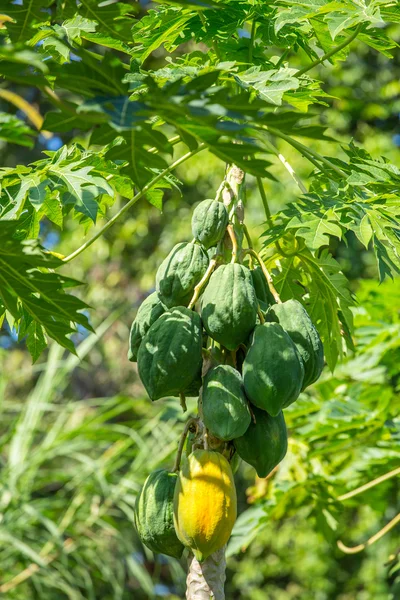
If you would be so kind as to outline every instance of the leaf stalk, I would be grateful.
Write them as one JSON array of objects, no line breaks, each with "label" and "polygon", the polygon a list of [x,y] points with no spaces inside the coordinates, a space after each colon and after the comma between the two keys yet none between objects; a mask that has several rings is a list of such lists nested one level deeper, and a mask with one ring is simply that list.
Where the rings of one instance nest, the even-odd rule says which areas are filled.
[{"label": "leaf stalk", "polygon": [[63,263],[68,263],[74,259],[89,247],[100,237],[124,214],[140,199],[159,181],[169,173],[205,148],[205,144],[200,144],[197,149],[191,151],[178,159],[167,168],[165,169],[147,184],[129,201],[91,238],[72,253],[63,259]]}]

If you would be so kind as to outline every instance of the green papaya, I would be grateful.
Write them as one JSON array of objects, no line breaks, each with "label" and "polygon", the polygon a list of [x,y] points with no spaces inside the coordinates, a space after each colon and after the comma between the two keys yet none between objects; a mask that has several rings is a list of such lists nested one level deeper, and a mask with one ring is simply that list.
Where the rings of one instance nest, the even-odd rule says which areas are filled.
[{"label": "green papaya", "polygon": [[176,245],[158,268],[156,276],[156,289],[162,303],[169,308],[176,306],[187,306],[191,300],[195,286],[200,281],[208,267],[209,260],[206,252],[199,244],[191,242],[188,243],[184,242]]},{"label": "green papaya", "polygon": [[298,300],[292,299],[280,304],[276,304],[270,308],[266,316],[268,321],[276,321],[284,328],[294,342],[303,362],[305,372],[302,390],[318,379],[322,371],[324,364],[324,356],[323,345],[317,330],[311,320],[304,306]]},{"label": "green papaya", "polygon": [[243,435],[248,427],[251,419],[247,399],[244,392],[243,383],[240,373],[230,365],[219,365],[208,371],[204,379],[202,395],[202,406],[203,420],[206,427],[213,435],[222,440],[228,441]]},{"label": "green papaya", "polygon": [[202,364],[202,333],[201,320],[198,314],[185,307],[175,307],[161,315],[150,328],[144,337],[138,351],[138,369],[141,380],[150,398],[154,400],[167,396],[177,396],[188,388],[198,374]]},{"label": "green papaya", "polygon": [[167,471],[163,469],[159,469],[150,474],[144,484],[136,500],[134,514],[135,525],[141,540],[151,551],[161,553],[177,558],[181,557],[184,547],[176,535],[173,519],[173,499],[178,475]]},{"label": "green papaya", "polygon": [[288,444],[286,427],[283,413],[279,412],[275,417],[262,410],[252,407],[255,421],[251,421],[250,425],[243,436],[235,439],[233,443],[239,456],[246,462],[254,467],[259,477],[265,477],[282,461],[286,454]]},{"label": "green papaya", "polygon": [[229,462],[232,470],[232,473],[235,475],[239,469],[241,462],[241,458],[236,451],[233,455]]},{"label": "green papaya", "polygon": [[189,385],[184,391],[184,395],[187,397],[198,397],[199,395],[200,389],[202,385],[202,376],[201,372],[202,370],[201,367]]},{"label": "green papaya", "polygon": [[243,364],[243,378],[246,395],[254,405],[266,411],[273,416],[277,416],[281,410],[296,400],[302,388],[304,376],[304,367],[298,352],[291,338],[279,324],[267,322],[256,327],[253,334],[251,344]]},{"label": "green papaya", "polygon": [[260,307],[263,312],[267,311],[270,305],[274,304],[275,302],[274,298],[270,290],[266,279],[260,266],[256,266],[255,268],[251,270],[252,281]]},{"label": "green papaya", "polygon": [[227,210],[223,203],[216,200],[208,199],[201,202],[195,209],[192,216],[192,232],[195,239],[197,240],[207,249],[217,244],[224,234],[227,226],[229,218]]},{"label": "green papaya", "polygon": [[147,297],[141,304],[138,309],[136,316],[132,324],[130,332],[130,338],[128,355],[128,359],[132,362],[136,362],[139,348],[143,338],[152,324],[164,313],[166,309],[161,302],[156,291]]},{"label": "green papaya", "polygon": [[217,246],[213,246],[207,249],[207,254],[210,261],[216,257],[217,253]]},{"label": "green papaya", "polygon": [[236,350],[240,344],[245,342],[256,324],[257,312],[257,302],[250,271],[247,267],[237,263],[230,263],[221,266],[213,273],[203,295],[201,306],[201,314],[204,326],[209,336],[229,350]]}]

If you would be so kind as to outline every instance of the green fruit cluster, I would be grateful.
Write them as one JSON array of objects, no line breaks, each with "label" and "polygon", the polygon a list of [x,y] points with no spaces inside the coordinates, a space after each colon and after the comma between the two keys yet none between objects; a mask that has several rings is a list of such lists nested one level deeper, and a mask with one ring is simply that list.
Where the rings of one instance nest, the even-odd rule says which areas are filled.
[{"label": "green fruit cluster", "polygon": [[[208,437],[216,443],[213,447],[230,458],[238,456],[254,467],[260,477],[267,477],[286,455],[288,442],[283,410],[298,399],[300,393],[320,376],[324,362],[322,341],[303,304],[293,298],[283,302],[267,281],[270,277],[258,255],[251,249],[242,249],[241,222],[236,221],[232,208],[217,200],[205,200],[196,207],[192,220],[193,241],[178,243],[161,264],[156,275],[156,291],[149,295],[139,308],[131,329],[128,358],[133,362],[137,361],[139,376],[151,400],[172,396],[197,396],[199,400],[199,419]],[[180,556],[182,549],[181,541],[194,536],[176,535],[173,525],[173,490],[177,475],[157,470],[146,482],[138,499],[136,514],[137,529],[144,543],[154,551]],[[184,520],[186,533],[197,527],[191,519],[201,518],[185,509]],[[211,471],[221,464],[211,456],[207,461],[207,468]],[[248,261],[248,255],[256,258],[260,267]],[[196,469],[202,469],[201,464],[195,461]]]},{"label": "green fruit cluster", "polygon": [[[209,327],[196,311],[188,307],[198,285],[206,273],[210,263],[217,251],[216,245],[223,239],[229,221],[228,212],[223,203],[215,200],[205,200],[196,207],[192,220],[193,241],[180,243],[175,246],[161,264],[156,273],[155,291],[146,298],[139,308],[131,328],[128,356],[130,361],[137,362],[139,375],[150,398],[154,400],[169,396],[198,396],[202,383],[202,364],[203,342],[207,342],[209,328],[218,327],[217,318],[210,313],[210,306],[206,309],[210,323]],[[240,299],[235,298],[236,311],[232,312],[232,349],[236,339],[240,342],[249,334],[255,323],[256,313],[256,300],[249,276],[246,272],[245,278],[246,282]],[[241,265],[233,265],[232,274],[227,276],[227,285],[231,285],[231,297],[236,279],[244,279]],[[250,316],[250,323],[241,328],[241,322],[245,321]],[[245,308],[249,297],[252,303],[250,309]],[[235,324],[244,331],[235,333]],[[236,316],[237,310],[241,310],[241,316]]]}]

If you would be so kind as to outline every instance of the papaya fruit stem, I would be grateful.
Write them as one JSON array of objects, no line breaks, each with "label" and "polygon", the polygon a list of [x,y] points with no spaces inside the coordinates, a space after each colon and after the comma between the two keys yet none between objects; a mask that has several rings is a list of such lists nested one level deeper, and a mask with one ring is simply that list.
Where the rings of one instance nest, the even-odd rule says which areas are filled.
[{"label": "papaya fruit stem", "polygon": [[257,305],[257,310],[258,316],[260,320],[260,323],[263,324],[265,323],[265,319],[260,307],[258,303]]},{"label": "papaya fruit stem", "polygon": [[175,461],[172,472],[177,473],[180,469],[180,464],[183,450],[186,438],[192,426],[197,429],[197,419],[191,417],[187,422],[181,435],[176,456]]},{"label": "papaya fruit stem", "polygon": [[187,411],[186,399],[185,396],[183,392],[182,391],[179,395],[180,399],[180,404],[184,413],[185,412]]},{"label": "papaya fruit stem", "polygon": [[251,417],[254,424],[256,424],[257,423],[256,418],[256,417],[253,410],[252,409],[251,404],[252,403],[248,402],[248,405]]},{"label": "papaya fruit stem", "polygon": [[204,275],[197,285],[195,286],[193,295],[191,300],[188,306],[189,309],[193,309],[193,308],[198,300],[205,285],[208,281],[211,275],[217,264],[217,259],[215,258],[210,261],[210,262],[208,267]]},{"label": "papaya fruit stem", "polygon": [[228,233],[232,243],[232,258],[231,262],[234,263],[237,261],[238,247],[236,236],[232,224],[229,224],[227,228]]},{"label": "papaya fruit stem", "polygon": [[254,249],[250,248],[243,251],[243,254],[249,254],[255,257],[258,262],[267,281],[270,290],[277,304],[283,303],[273,283],[273,280],[264,262],[259,255]]},{"label": "papaya fruit stem", "polygon": [[215,198],[216,201],[220,201],[222,195],[224,190],[226,187],[226,179],[224,179],[217,190]]},{"label": "papaya fruit stem", "polygon": [[[246,225],[244,223],[243,225],[243,229],[246,240],[247,240],[248,248],[251,249],[253,248],[252,240],[250,234]],[[249,257],[250,268],[253,269],[253,258],[250,254]]]}]

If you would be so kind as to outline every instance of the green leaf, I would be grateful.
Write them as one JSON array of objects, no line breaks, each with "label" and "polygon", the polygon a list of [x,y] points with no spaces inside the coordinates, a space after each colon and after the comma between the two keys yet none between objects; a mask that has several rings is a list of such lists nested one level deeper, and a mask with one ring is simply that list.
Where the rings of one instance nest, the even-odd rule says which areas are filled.
[{"label": "green leaf", "polygon": [[85,112],[93,112],[104,113],[109,119],[109,125],[119,132],[132,129],[138,123],[146,121],[146,116],[144,113],[146,106],[142,103],[130,100],[128,96],[120,97],[97,97],[86,102],[78,108],[77,113],[83,116]]},{"label": "green leaf", "polygon": [[1,9],[3,13],[12,18],[12,22],[6,21],[5,24],[11,40],[14,44],[24,42],[30,39],[34,33],[36,28],[41,25],[48,22],[50,18],[49,12],[46,10],[51,3],[51,0],[31,0],[17,3],[12,0],[4,0]]},{"label": "green leaf", "polygon": [[171,52],[182,43],[182,35],[186,28],[194,13],[189,10],[180,9],[182,8],[164,6],[159,10],[152,10],[135,25],[132,30],[133,40],[139,45],[133,54],[143,62],[153,51],[157,50],[160,46],[165,45],[166,50]]},{"label": "green leaf", "polygon": [[81,0],[79,8],[79,15],[88,20],[92,20],[97,22],[98,26],[96,30],[104,36],[109,37],[126,42],[132,42],[131,28],[134,23],[133,16],[139,12],[140,8],[139,3],[127,3],[119,1],[112,3],[100,3],[95,0]]},{"label": "green leaf", "polygon": [[10,143],[12,143],[31,148],[33,147],[34,143],[35,132],[21,120],[13,115],[4,113],[0,113],[0,140]]},{"label": "green leaf", "polygon": [[319,332],[324,345],[325,358],[331,370],[335,368],[338,358],[342,358],[345,351],[344,339],[347,331],[352,333],[353,327],[353,317],[350,308],[354,302],[348,287],[347,279],[340,270],[340,265],[329,254],[327,250],[323,251],[319,258],[304,249],[298,256],[302,268],[308,275],[307,287],[309,291],[309,300],[306,307]]},{"label": "green leaf", "polygon": [[90,121],[80,117],[76,114],[67,112],[57,112],[51,111],[46,113],[42,128],[42,130],[60,133],[65,132],[69,132],[75,128],[84,131],[90,129],[93,125]]},{"label": "green leaf", "polygon": [[1,237],[4,241],[0,248],[0,297],[5,306],[14,318],[17,329],[25,324],[21,320],[24,314],[28,314],[32,321],[27,330],[28,338],[27,342],[33,357],[37,358],[44,347],[43,330],[61,345],[75,353],[74,345],[69,336],[76,330],[75,325],[79,324],[92,331],[87,316],[80,311],[88,309],[86,304],[76,297],[65,293],[64,288],[79,284],[48,269],[62,265],[62,261],[44,250],[37,241],[31,240],[23,242],[13,238],[18,229],[18,223],[8,223],[0,222],[0,231]]},{"label": "green leaf", "polygon": [[43,331],[43,326],[36,321],[32,321],[27,330],[27,337],[26,344],[29,351],[32,357],[33,363],[37,360],[42,352],[47,346]]},{"label": "green leaf", "polygon": [[297,69],[282,68],[278,70],[261,71],[261,67],[252,67],[246,71],[235,76],[235,80],[241,85],[246,88],[252,88],[258,93],[263,100],[272,104],[280,106],[282,103],[283,94],[289,90],[297,90],[300,84],[299,78],[294,77]]},{"label": "green leaf", "polygon": [[366,213],[361,219],[358,226],[355,230],[355,232],[358,238],[365,247],[367,250],[373,234],[373,230],[370,223],[369,218]]},{"label": "green leaf", "polygon": [[73,204],[76,210],[91,218],[93,222],[96,222],[98,207],[98,203],[97,199],[104,194],[112,196],[113,192],[112,188],[104,178],[92,174],[93,166],[81,167],[79,162],[60,167],[51,166],[48,172],[49,176],[56,186],[60,185],[65,189],[63,197],[63,202],[67,204]]},{"label": "green leaf", "polygon": [[190,7],[194,7],[199,10],[212,9],[222,9],[221,5],[211,1],[212,0],[154,0],[163,4],[175,4],[186,7],[186,6]]}]

